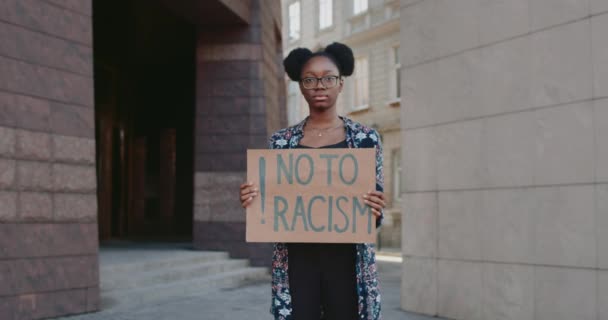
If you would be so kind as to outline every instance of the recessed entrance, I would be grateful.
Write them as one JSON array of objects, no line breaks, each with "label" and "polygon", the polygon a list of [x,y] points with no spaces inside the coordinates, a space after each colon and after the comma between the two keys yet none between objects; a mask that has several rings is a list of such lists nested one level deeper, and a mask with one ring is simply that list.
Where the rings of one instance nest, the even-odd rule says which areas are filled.
[{"label": "recessed entrance", "polygon": [[195,95],[195,60],[196,30],[193,25],[173,14],[158,1],[124,0],[93,1],[95,90],[99,224],[100,240],[118,239],[175,240],[190,241],[192,236],[193,154]]}]

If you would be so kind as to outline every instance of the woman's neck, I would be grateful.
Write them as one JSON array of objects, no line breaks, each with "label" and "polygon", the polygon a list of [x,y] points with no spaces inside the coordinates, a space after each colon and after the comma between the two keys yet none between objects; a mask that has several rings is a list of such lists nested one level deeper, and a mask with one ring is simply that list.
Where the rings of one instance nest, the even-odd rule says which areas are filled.
[{"label": "woman's neck", "polygon": [[330,126],[336,123],[339,118],[335,109],[336,108],[332,108],[324,112],[313,112],[311,111],[308,119],[306,123],[314,127],[323,127]]}]

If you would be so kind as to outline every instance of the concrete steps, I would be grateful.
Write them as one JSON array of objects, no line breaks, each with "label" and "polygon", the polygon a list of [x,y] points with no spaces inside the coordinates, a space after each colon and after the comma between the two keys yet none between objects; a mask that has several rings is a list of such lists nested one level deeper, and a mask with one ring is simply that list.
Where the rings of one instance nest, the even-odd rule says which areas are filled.
[{"label": "concrete steps", "polygon": [[244,268],[210,276],[159,284],[109,292],[102,292],[102,309],[115,309],[120,308],[122,304],[129,304],[122,306],[129,308],[161,302],[165,300],[170,300],[174,297],[179,296],[181,300],[190,297],[199,297],[211,294],[220,289],[226,289],[239,287],[244,285],[261,281],[269,281],[269,276],[266,268]]},{"label": "concrete steps", "polygon": [[227,259],[217,261],[194,264],[169,266],[145,271],[114,273],[101,282],[101,291],[121,290],[160,284],[165,284],[184,280],[195,279],[207,276],[226,273],[230,271],[247,268],[248,264],[248,260],[236,260]]},{"label": "concrete steps", "polygon": [[238,287],[258,282],[270,282],[270,276],[267,268],[250,267],[248,260],[238,259],[230,259],[226,252],[211,252],[187,250],[159,251],[149,250],[145,252],[112,252],[106,255],[100,254],[101,261],[100,268],[101,304],[102,309],[108,311],[125,308],[132,308],[142,305],[169,300],[173,297],[200,297],[218,290]]},{"label": "concrete steps", "polygon": [[135,272],[157,270],[163,268],[169,268],[175,266],[181,266],[208,262],[225,260],[229,258],[228,253],[224,252],[200,251],[184,251],[169,252],[160,254],[154,251],[150,252],[139,252],[139,255],[132,255],[126,253],[132,258],[126,261],[110,261],[106,262],[103,255],[101,258],[100,273],[106,275],[115,275],[122,272],[131,273]]}]

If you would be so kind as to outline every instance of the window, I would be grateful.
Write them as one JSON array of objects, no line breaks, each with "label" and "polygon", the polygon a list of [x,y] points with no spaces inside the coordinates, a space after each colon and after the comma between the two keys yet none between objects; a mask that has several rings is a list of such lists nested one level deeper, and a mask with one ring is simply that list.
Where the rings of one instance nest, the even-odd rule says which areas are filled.
[{"label": "window", "polygon": [[401,94],[401,77],[400,66],[401,68],[400,59],[400,46],[396,46],[391,48],[391,74],[392,72],[391,79],[391,99],[396,100],[400,98]]},{"label": "window", "polygon": [[333,22],[333,5],[332,0],[319,0],[319,29],[321,30],[327,28],[331,26]]},{"label": "window", "polygon": [[296,40],[300,38],[300,2],[298,1],[289,5],[288,9],[289,11],[289,40]]},{"label": "window", "polygon": [[369,103],[369,76],[368,59],[364,57],[355,59],[354,87],[353,102],[353,110],[358,110],[367,108]]},{"label": "window", "polygon": [[368,9],[368,0],[354,0],[354,7],[353,14],[356,15],[365,11]]},{"label": "window", "polygon": [[288,119],[289,125],[292,125],[298,123],[300,119],[300,104],[299,91],[299,87],[298,83],[294,81],[290,81],[288,88]]},{"label": "window", "polygon": [[398,148],[394,149],[393,148],[391,162],[392,160],[392,167],[393,193],[392,197],[396,200],[400,200],[401,194],[404,190],[402,183],[402,178],[401,155],[401,150]]}]

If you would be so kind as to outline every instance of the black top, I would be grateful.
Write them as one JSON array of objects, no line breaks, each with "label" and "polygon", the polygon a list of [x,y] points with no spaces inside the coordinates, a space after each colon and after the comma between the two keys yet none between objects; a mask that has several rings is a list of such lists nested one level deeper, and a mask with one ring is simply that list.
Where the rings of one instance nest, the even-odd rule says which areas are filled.
[{"label": "black top", "polygon": [[[319,148],[348,148],[348,146],[346,140],[344,140],[335,144],[318,147]],[[298,143],[297,148],[309,148],[314,149],[315,147],[306,146]]]}]

